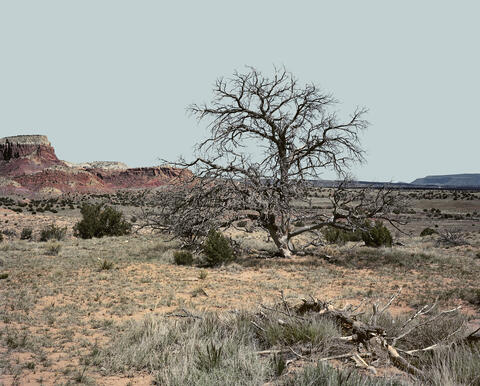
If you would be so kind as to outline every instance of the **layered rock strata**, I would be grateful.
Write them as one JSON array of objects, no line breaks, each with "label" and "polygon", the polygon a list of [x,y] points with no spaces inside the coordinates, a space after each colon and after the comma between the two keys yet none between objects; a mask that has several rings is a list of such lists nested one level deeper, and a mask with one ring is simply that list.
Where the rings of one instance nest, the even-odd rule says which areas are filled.
[{"label": "layered rock strata", "polygon": [[35,155],[58,161],[53,148],[45,135],[19,135],[17,136],[6,137],[0,139],[0,161],[8,161],[15,158],[23,158]]},{"label": "layered rock strata", "polygon": [[20,135],[0,139],[0,194],[7,194],[18,193],[25,194],[43,192],[47,191],[64,193],[69,192],[78,192],[85,193],[89,192],[104,193],[110,192],[120,189],[137,189],[157,187],[170,183],[173,179],[186,175],[191,175],[190,171],[168,167],[157,167],[129,168],[124,164],[117,162],[90,162],[76,165],[71,163],[59,160],[47,137],[42,135]]}]

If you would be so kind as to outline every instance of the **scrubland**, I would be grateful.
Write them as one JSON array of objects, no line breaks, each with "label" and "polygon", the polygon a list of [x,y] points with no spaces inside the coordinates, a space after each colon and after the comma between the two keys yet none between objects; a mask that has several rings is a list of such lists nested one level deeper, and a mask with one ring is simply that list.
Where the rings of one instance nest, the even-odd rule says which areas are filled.
[{"label": "scrubland", "polygon": [[[182,266],[175,264],[173,254],[181,245],[167,236],[142,229],[125,236],[85,240],[73,237],[72,228],[79,219],[80,198],[76,197],[62,203],[57,200],[47,205],[17,198],[4,202],[0,212],[0,228],[5,238],[0,244],[0,382],[7,384],[70,384],[249,385],[404,385],[417,384],[448,385],[479,385],[480,342],[474,339],[465,339],[480,323],[480,196],[479,192],[411,191],[411,211],[404,214],[409,223],[399,231],[391,229],[394,239],[393,247],[371,248],[358,241],[326,245],[313,254],[286,259],[272,257],[272,244],[264,234],[247,226],[229,233],[244,249],[234,262],[210,269],[197,264]],[[402,371],[382,354],[358,351],[368,368],[351,356],[350,328],[340,321],[318,312],[298,313],[303,300],[327,304],[339,310],[354,310],[358,321],[369,323],[373,319],[390,336],[397,336],[406,324],[415,328],[398,342],[397,347],[422,375]],[[139,224],[138,202],[122,193],[114,196],[88,197],[83,200],[104,200],[125,212],[128,218]],[[41,230],[53,223],[67,230],[63,240],[39,241]],[[311,198],[320,211],[327,203],[325,192],[319,189]],[[434,304],[431,314],[408,320],[422,307]],[[436,233],[421,237],[424,228],[432,228]],[[20,240],[25,228],[32,229],[31,236]],[[412,350],[423,349],[436,344],[434,349],[408,354]],[[393,298],[392,305],[379,312]]]}]

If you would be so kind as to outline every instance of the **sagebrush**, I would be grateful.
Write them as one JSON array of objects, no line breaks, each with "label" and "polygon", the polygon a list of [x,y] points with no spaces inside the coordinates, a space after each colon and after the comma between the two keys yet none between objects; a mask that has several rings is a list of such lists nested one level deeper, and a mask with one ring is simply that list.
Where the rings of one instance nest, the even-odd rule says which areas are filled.
[{"label": "sagebrush", "polygon": [[181,251],[175,251],[173,255],[174,261],[177,265],[192,265],[193,261],[193,256],[191,252],[189,251],[183,250],[179,250]]},{"label": "sagebrush", "polygon": [[40,241],[45,242],[54,239],[60,241],[64,239],[66,235],[67,229],[66,227],[58,227],[58,226],[54,224],[50,224],[50,225],[41,230],[40,237]]}]

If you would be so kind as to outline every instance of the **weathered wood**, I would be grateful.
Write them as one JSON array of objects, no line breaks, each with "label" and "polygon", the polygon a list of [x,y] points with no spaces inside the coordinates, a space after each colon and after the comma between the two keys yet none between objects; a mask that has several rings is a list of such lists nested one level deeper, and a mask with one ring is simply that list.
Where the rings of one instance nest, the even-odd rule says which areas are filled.
[{"label": "weathered wood", "polygon": [[405,371],[415,376],[425,377],[425,374],[402,357],[400,355],[396,349],[392,346],[386,343],[386,348],[390,358],[392,362],[395,366],[401,370]]},{"label": "weathered wood", "polygon": [[[416,377],[421,378],[425,377],[423,371],[414,366],[398,353],[401,351],[408,355],[420,352],[424,352],[434,350],[445,346],[439,342],[428,347],[406,351],[400,350],[395,347],[396,342],[409,334],[419,327],[430,324],[442,317],[457,311],[461,308],[460,306],[449,310],[443,311],[435,315],[428,318],[424,321],[412,326],[411,323],[419,317],[430,313],[436,306],[436,302],[431,306],[425,306],[416,311],[402,326],[398,336],[387,338],[385,330],[371,323],[365,323],[356,319],[356,315],[350,314],[347,309],[341,310],[336,309],[326,302],[324,302],[313,298],[310,300],[303,299],[303,303],[296,308],[296,313],[303,315],[308,312],[316,313],[328,318],[331,318],[339,322],[344,330],[351,331],[351,335],[339,338],[340,340],[352,342],[357,345],[357,352],[328,357],[319,360],[324,361],[334,359],[351,358],[356,362],[357,366],[368,369],[371,371],[377,371],[360,357],[365,356],[383,356],[389,359],[392,364],[399,369]],[[374,306],[374,315],[369,322],[376,321],[376,317],[385,312],[399,295],[400,291],[397,294],[393,295],[385,306],[380,309],[376,303]],[[465,339],[477,339],[478,334],[480,327],[475,326],[472,331]],[[367,352],[363,353],[358,352],[360,347],[365,348]],[[446,338],[450,337],[457,333],[461,328],[455,331]]]}]

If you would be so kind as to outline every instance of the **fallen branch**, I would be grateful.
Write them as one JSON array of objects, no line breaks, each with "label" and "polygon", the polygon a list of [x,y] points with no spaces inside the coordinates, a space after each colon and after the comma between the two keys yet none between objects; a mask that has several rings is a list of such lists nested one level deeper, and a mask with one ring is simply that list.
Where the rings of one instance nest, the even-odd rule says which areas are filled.
[{"label": "fallen branch", "polygon": [[[393,303],[401,293],[401,289],[390,297],[388,302],[381,308],[377,303],[373,307],[373,314],[368,324],[355,319],[360,315],[348,313],[352,308],[346,307],[342,310],[335,309],[328,303],[313,298],[310,300],[302,299],[304,303],[297,307],[296,312],[302,315],[308,312],[312,312],[338,321],[344,330],[352,331],[351,335],[341,337],[337,339],[357,345],[355,352],[320,359],[320,361],[326,361],[334,359],[350,358],[355,361],[357,366],[375,372],[375,368],[366,362],[362,357],[378,356],[382,350],[392,364],[400,370],[419,378],[424,378],[426,374],[406,360],[399,352],[409,355],[419,352],[424,352],[444,347],[439,342],[426,348],[410,350],[400,350],[395,347],[396,342],[411,333],[418,328],[433,323],[441,317],[459,310],[460,306],[450,310],[443,311],[417,324],[410,326],[416,319],[432,312],[436,308],[437,302],[430,306],[425,305],[414,313],[403,325],[398,336],[387,338],[385,330],[375,325],[377,320]],[[444,340],[449,338],[461,330],[462,326],[447,336]],[[358,352],[362,347],[366,352]]]},{"label": "fallen branch", "polygon": [[376,324],[378,317],[379,317],[390,307],[393,302],[400,294],[402,290],[402,288],[400,288],[397,293],[391,296],[390,300],[386,303],[384,307],[378,312],[378,304],[376,303],[373,304],[373,313],[370,319],[369,323],[372,324]]},{"label": "fallen branch", "polygon": [[467,336],[464,338],[467,340],[480,340],[480,334],[477,334],[477,332],[480,332],[480,327],[477,328],[477,329],[472,332]]},{"label": "fallen branch", "polygon": [[411,374],[415,376],[425,377],[425,374],[420,370],[414,366],[410,364],[407,360],[400,356],[398,352],[392,345],[386,344],[387,351],[390,358],[393,364],[398,368]]},{"label": "fallen branch", "polygon": [[288,349],[277,349],[275,350],[264,350],[255,352],[255,354],[260,355],[265,355],[276,354],[287,353],[291,351]]},{"label": "fallen branch", "polygon": [[327,357],[325,357],[318,360],[321,361],[327,361],[332,360],[349,358],[355,355],[357,355],[361,357],[370,357],[374,354],[367,352],[363,353],[351,353],[343,354]]},{"label": "fallen branch", "polygon": [[297,318],[295,319],[305,320],[305,318],[301,317],[301,316],[285,312],[285,311],[280,310],[273,308],[268,307],[262,304],[261,307],[266,310],[279,313],[284,315],[287,316]]},{"label": "fallen branch", "polygon": [[[324,361],[343,359],[352,360],[360,368],[368,370],[375,374],[377,373],[375,366],[381,363],[389,362],[399,370],[420,380],[425,379],[425,373],[406,359],[416,354],[447,347],[446,341],[463,329],[464,324],[441,340],[427,347],[406,350],[396,347],[396,343],[407,336],[420,327],[433,324],[441,318],[458,311],[460,306],[433,314],[438,302],[421,307],[416,311],[404,322],[396,336],[387,336],[385,329],[376,325],[378,318],[386,312],[401,294],[401,289],[394,293],[383,306],[377,303],[372,305],[373,313],[367,323],[358,319],[365,311],[358,312],[361,306],[354,307],[347,305],[342,309],[337,309],[328,301],[322,301],[315,298],[303,299],[301,304],[293,306],[288,303],[282,290],[279,295],[281,300],[276,308],[270,308],[262,304],[258,316],[284,326],[294,324],[300,320],[306,322],[313,320],[305,315],[310,314],[336,321],[342,328],[343,336],[335,337],[339,345],[352,348],[349,353],[330,356],[318,359],[313,354],[319,351],[313,349],[306,351],[294,349],[290,347],[278,349],[266,350],[256,352],[257,355],[282,354],[294,354],[286,361],[287,365],[299,359],[313,361]],[[478,335],[479,327],[475,326],[474,330],[465,339]],[[267,332],[264,328],[252,321],[253,325],[260,330]],[[284,316],[280,319],[270,313],[279,313]]]},{"label": "fallen branch", "polygon": [[[412,332],[416,329],[422,326],[424,326],[433,322],[442,316],[459,310],[462,306],[459,306],[455,308],[450,310],[440,312],[440,313],[422,323],[415,325],[409,329],[393,339],[392,344],[395,345],[397,341],[403,338]],[[433,305],[430,309],[431,310],[433,309]]]},{"label": "fallen branch", "polygon": [[264,332],[266,332],[266,330],[262,327],[258,325],[258,324],[253,321],[251,321],[251,324],[257,328]]},{"label": "fallen branch", "polygon": [[449,339],[449,338],[453,336],[460,331],[461,331],[464,326],[463,323],[460,327],[443,339],[442,340],[442,341],[432,345],[425,348],[419,349],[410,350],[406,351],[397,349],[399,350],[397,351],[401,351],[406,354],[409,355],[420,352],[424,352],[434,350],[436,349],[451,346],[449,345],[443,345],[440,343]]},{"label": "fallen branch", "polygon": [[164,315],[167,317],[177,317],[186,318],[203,319],[201,316],[195,315],[191,313],[184,309],[179,310],[181,311],[185,314],[171,313]]},{"label": "fallen branch", "polygon": [[362,359],[360,355],[357,353],[352,356],[353,359],[356,363],[357,367],[358,367],[369,370],[370,371],[375,375],[377,374],[377,372],[375,368],[367,363],[366,361]]}]

